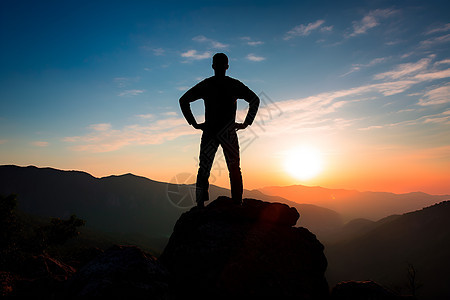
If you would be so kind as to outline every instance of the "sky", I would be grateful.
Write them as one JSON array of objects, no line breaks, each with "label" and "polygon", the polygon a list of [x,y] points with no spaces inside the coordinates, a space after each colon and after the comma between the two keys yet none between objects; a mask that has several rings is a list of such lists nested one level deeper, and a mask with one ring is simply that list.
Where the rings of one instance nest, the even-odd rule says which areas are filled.
[{"label": "sky", "polygon": [[[435,194],[450,194],[450,1],[440,1],[129,1],[14,1],[2,0],[0,7],[0,164],[31,165],[85,171],[97,177],[130,173],[160,181],[190,183],[195,181],[201,132],[190,127],[181,114],[178,101],[185,91],[203,79],[212,76],[211,58],[214,53],[223,52],[229,56],[229,76],[240,80],[261,97],[261,105],[254,124],[239,134],[241,149],[241,165],[246,189],[297,184],[322,187],[403,193],[419,191]],[[218,151],[209,182],[229,188],[228,174],[222,152]],[[197,120],[201,123],[204,111],[201,99],[191,105]],[[243,100],[238,100],[238,121],[243,121],[248,107]],[[314,176],[302,176],[291,170],[315,169]]]}]

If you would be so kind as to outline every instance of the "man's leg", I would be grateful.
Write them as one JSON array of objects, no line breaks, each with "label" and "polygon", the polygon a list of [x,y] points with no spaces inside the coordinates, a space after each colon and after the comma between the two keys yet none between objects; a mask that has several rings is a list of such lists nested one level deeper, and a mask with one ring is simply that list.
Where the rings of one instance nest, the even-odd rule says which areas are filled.
[{"label": "man's leg", "polygon": [[218,148],[218,143],[216,139],[213,135],[203,132],[201,140],[199,160],[199,167],[197,176],[196,189],[196,202],[199,207],[203,207],[205,201],[209,200],[209,192],[208,194],[210,172],[213,164],[214,158]]},{"label": "man's leg", "polygon": [[238,138],[237,134],[234,129],[230,129],[226,134],[221,134],[221,143],[229,172],[231,191],[232,198],[235,203],[240,204],[242,203],[243,186],[243,182],[242,177],[240,166],[240,159]]}]

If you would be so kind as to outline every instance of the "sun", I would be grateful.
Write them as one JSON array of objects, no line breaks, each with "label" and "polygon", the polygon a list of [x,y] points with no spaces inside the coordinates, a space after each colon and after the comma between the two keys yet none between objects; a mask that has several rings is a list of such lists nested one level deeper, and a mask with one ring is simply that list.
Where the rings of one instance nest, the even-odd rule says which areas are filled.
[{"label": "sun", "polygon": [[307,180],[311,179],[315,177],[322,172],[323,168],[323,161],[322,156],[318,150],[312,147],[306,146],[295,148],[288,152],[285,157],[284,166],[286,171],[292,176],[298,179],[303,180]]}]

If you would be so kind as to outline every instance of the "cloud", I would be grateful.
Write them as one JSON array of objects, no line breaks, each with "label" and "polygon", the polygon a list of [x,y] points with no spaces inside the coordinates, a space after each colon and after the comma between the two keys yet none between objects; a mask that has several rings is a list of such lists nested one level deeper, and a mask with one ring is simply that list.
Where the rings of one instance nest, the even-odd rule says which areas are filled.
[{"label": "cloud", "polygon": [[323,32],[329,32],[333,31],[334,26],[332,25],[330,26],[324,26],[320,28],[320,31]]},{"label": "cloud", "polygon": [[0,145],[3,144],[7,143],[7,140],[5,139],[0,139]]},{"label": "cloud", "polygon": [[177,90],[182,91],[186,91],[190,88],[187,86],[180,86],[176,88]]},{"label": "cloud", "polygon": [[111,124],[109,123],[101,123],[99,124],[93,124],[89,126],[89,129],[91,129],[95,131],[106,131],[110,129],[111,129]]},{"label": "cloud", "polygon": [[450,59],[445,59],[434,63],[435,67],[436,66],[444,64],[450,64]]},{"label": "cloud", "polygon": [[394,70],[378,74],[373,77],[376,79],[385,79],[383,78],[397,79],[410,75],[417,73],[424,70],[429,66],[431,62],[434,57],[432,54],[430,57],[424,58],[419,61],[415,63],[408,63],[402,64],[397,66]]},{"label": "cloud", "polygon": [[212,39],[206,37],[202,35],[201,35],[194,37],[192,40],[202,43],[209,43],[210,47],[216,49],[224,49],[229,47],[229,45],[225,44],[222,43]]},{"label": "cloud", "polygon": [[46,147],[50,144],[48,142],[42,141],[33,141],[35,142],[31,142],[31,145],[38,147]]},{"label": "cloud", "polygon": [[386,61],[389,58],[385,57],[383,58],[376,58],[366,64],[352,64],[352,66],[351,70],[344,74],[339,77],[342,77],[346,76],[352,73],[360,70],[361,68],[370,67]]},{"label": "cloud", "polygon": [[202,53],[198,53],[197,50],[189,50],[187,51],[182,53],[181,55],[182,57],[195,60],[199,60],[211,58],[212,55],[210,51],[206,51]]},{"label": "cloud", "polygon": [[247,55],[246,58],[247,59],[251,61],[258,62],[262,61],[266,59],[265,57],[255,55],[251,53]]},{"label": "cloud", "polygon": [[323,20],[318,20],[312,23],[308,23],[307,25],[301,24],[296,26],[287,32],[284,37],[284,40],[288,40],[298,36],[308,36],[312,31],[317,29],[321,27],[321,25],[326,22]]},{"label": "cloud", "polygon": [[141,119],[152,119],[154,118],[154,114],[140,114],[138,115],[135,116]]},{"label": "cloud", "polygon": [[443,32],[450,31],[450,23],[448,23],[443,25],[442,25],[438,27],[432,29],[426,32],[425,34],[428,35],[440,32]]},{"label": "cloud", "polygon": [[450,42],[450,34],[446,34],[446,35],[435,37],[425,40],[420,43],[420,47],[423,48],[428,48],[436,45],[445,43]]},{"label": "cloud", "polygon": [[384,19],[389,17],[395,14],[398,11],[391,9],[378,9],[371,11],[366,15],[359,21],[354,21],[353,24],[353,32],[348,36],[353,37],[362,34],[364,34],[370,29],[375,27],[379,25],[380,19]]},{"label": "cloud", "polygon": [[420,99],[418,104],[422,106],[425,106],[443,104],[450,103],[450,85],[446,85],[431,90],[425,93],[423,97],[423,98]]},{"label": "cloud", "polygon": [[264,42],[260,41],[248,41],[247,44],[251,46],[258,46],[264,44]]},{"label": "cloud", "polygon": [[[167,141],[173,140],[181,136],[199,134],[189,126],[183,118],[175,118],[169,115],[168,117],[152,121],[144,125],[140,124],[133,124],[125,126],[120,129],[113,129],[112,126],[99,126],[100,124],[95,124],[88,126],[89,133],[81,136],[64,137],[63,141],[74,145],[70,146],[69,149],[76,151],[99,152],[109,152],[118,150],[129,145],[150,145],[161,144]],[[102,130],[97,130],[101,128]]]},{"label": "cloud", "polygon": [[[282,112],[282,118],[274,118],[263,124],[271,126],[264,126],[264,132],[275,135],[280,134],[306,132],[326,130],[335,130],[351,126],[360,127],[361,119],[368,118],[373,118],[373,114],[354,118],[342,118],[340,110],[365,101],[373,101],[385,96],[390,96],[402,93],[423,82],[450,77],[450,69],[444,70],[438,70],[430,69],[434,56],[432,55],[415,63],[398,65],[391,71],[383,73],[379,78],[385,82],[373,83],[336,91],[320,93],[316,95],[304,98],[281,101],[268,105],[269,110],[278,110]],[[447,124],[450,118],[449,114],[424,115],[412,120],[403,120],[387,124],[374,124],[360,128],[362,130],[370,130],[396,126],[408,126],[427,123]],[[424,94],[418,105],[422,107],[438,104],[445,104],[450,102],[450,84],[429,91]],[[410,111],[423,112],[423,109],[411,108],[402,112]],[[370,62],[374,64],[382,60],[374,60]],[[256,123],[259,117],[257,116]]]},{"label": "cloud", "polygon": [[126,90],[118,94],[118,96],[123,97],[136,96],[145,92],[145,90],[136,89],[132,89],[130,90]]},{"label": "cloud", "polygon": [[138,82],[140,81],[140,77],[115,77],[117,78],[113,78],[113,82],[120,88],[123,88],[128,86],[132,83],[134,82]]},{"label": "cloud", "polygon": [[173,111],[168,112],[162,113],[162,115],[167,116],[178,116],[178,113]]},{"label": "cloud", "polygon": [[157,56],[161,56],[165,54],[165,50],[162,48],[153,48],[152,50],[154,55]]}]

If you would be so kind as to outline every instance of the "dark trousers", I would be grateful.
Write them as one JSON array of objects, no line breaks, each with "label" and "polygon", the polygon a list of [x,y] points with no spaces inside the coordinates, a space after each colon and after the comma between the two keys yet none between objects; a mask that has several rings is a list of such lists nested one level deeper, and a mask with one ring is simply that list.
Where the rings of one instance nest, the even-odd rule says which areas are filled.
[{"label": "dark trousers", "polygon": [[203,131],[200,148],[199,163],[199,167],[196,186],[196,199],[197,203],[209,200],[209,192],[208,194],[210,172],[212,167],[215,155],[220,144],[222,147],[229,173],[232,199],[236,202],[241,203],[242,201],[243,187],[242,176],[240,168],[240,161],[238,137],[234,127],[217,133],[205,130]]}]

